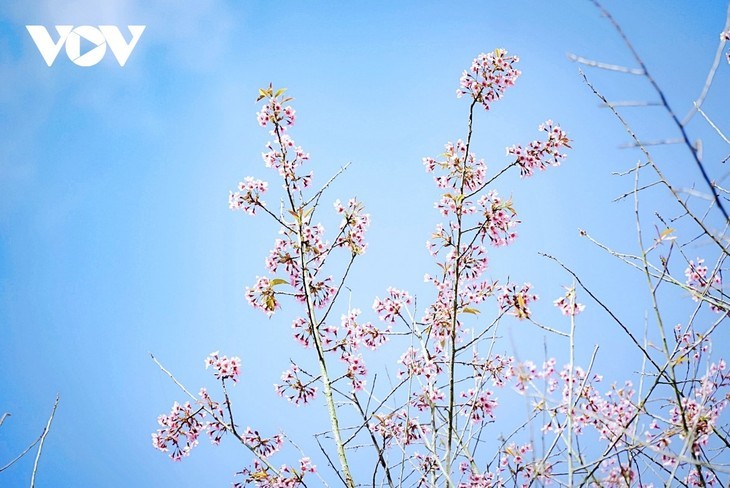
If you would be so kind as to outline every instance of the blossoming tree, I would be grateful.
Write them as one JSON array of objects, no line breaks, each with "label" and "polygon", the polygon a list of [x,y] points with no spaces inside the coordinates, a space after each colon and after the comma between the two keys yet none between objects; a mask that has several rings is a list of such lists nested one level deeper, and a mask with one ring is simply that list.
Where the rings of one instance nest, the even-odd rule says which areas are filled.
[{"label": "blossoming tree", "polygon": [[[457,96],[466,100],[467,128],[461,139],[447,143],[441,156],[422,158],[426,171],[433,174],[438,196],[434,206],[444,221],[437,225],[426,244],[435,264],[424,279],[433,288],[419,297],[428,304],[420,310],[414,293],[391,287],[373,301],[372,314],[352,306],[345,297],[350,271],[367,248],[368,213],[360,200],[333,201],[341,225],[329,234],[319,219],[332,178],[316,188],[309,154],[291,138],[297,115],[285,90],[269,86],[259,91],[258,123],[271,135],[262,158],[282,186],[275,205],[267,204],[272,192],[268,182],[248,176],[229,197],[230,208],[273,220],[281,229],[265,262],[266,270],[244,294],[249,304],[271,318],[284,308],[298,311],[291,324],[293,344],[308,351],[307,361],[290,363],[275,386],[276,393],[294,405],[309,408],[324,406],[330,432],[320,443],[323,452],[301,453],[282,433],[262,433],[240,421],[228,393],[246,367],[239,358],[212,352],[205,363],[221,387],[215,395],[203,388],[196,395],[183,388],[190,399],[159,418],[152,444],[176,461],[188,455],[204,434],[216,445],[226,436],[235,439],[251,454],[251,463],[239,471],[234,486],[286,487],[319,485],[488,487],[493,486],[720,486],[730,481],[727,452],[730,442],[722,418],[729,394],[730,376],[725,361],[712,355],[711,338],[730,310],[721,277],[722,262],[730,254],[725,233],[709,228],[706,212],[676,192],[637,137],[646,159],[630,172],[638,178],[641,169],[651,169],[685,213],[680,218],[716,247],[717,261],[710,266],[705,258],[689,258],[671,227],[660,228],[651,246],[641,240],[643,225],[636,215],[641,251],[637,256],[605,249],[646,276],[661,341],[652,345],[617,318],[571,269],[559,262],[572,284],[553,302],[565,319],[549,326],[536,319],[530,306],[539,299],[531,284],[487,277],[490,247],[510,246],[517,236],[519,203],[496,192],[494,183],[510,170],[527,179],[563,162],[571,142],[564,130],[550,119],[537,127],[542,136],[532,142],[507,146],[505,163],[495,171],[473,152],[473,125],[518,82],[518,58],[502,48],[478,55],[460,79]],[[579,365],[574,354],[576,322],[587,305],[578,301],[580,294],[595,303],[628,336],[644,358],[638,381],[604,385],[592,362]],[[528,323],[565,342],[567,355],[540,361],[515,358],[497,331],[507,317]],[[691,294],[693,311],[686,322],[670,326],[659,305],[660,292],[669,287]],[[398,374],[388,385],[374,384],[379,366],[366,360],[387,343],[399,349]],[[510,395],[529,398],[532,412],[512,426],[494,428],[501,422],[515,422],[501,407]],[[711,210],[722,209],[721,200],[711,198]],[[637,182],[632,193],[638,203],[641,187]]]}]

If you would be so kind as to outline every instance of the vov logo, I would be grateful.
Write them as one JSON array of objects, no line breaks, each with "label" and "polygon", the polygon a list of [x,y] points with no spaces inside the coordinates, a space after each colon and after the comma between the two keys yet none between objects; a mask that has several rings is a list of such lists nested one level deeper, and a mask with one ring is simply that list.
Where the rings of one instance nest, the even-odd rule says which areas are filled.
[{"label": "vov logo", "polygon": [[[55,29],[58,35],[58,39],[54,41],[45,26],[37,25],[27,25],[26,28],[48,66],[51,67],[64,45],[67,57],[75,64],[84,67],[94,66],[104,58],[108,46],[117,60],[120,66],[124,66],[135,47],[146,27],[142,25],[131,25],[127,27],[131,35],[131,40],[127,42],[117,26],[109,25],[101,25],[97,27],[85,25],[75,27],[71,25],[56,25]],[[82,40],[92,48],[82,52]]]}]

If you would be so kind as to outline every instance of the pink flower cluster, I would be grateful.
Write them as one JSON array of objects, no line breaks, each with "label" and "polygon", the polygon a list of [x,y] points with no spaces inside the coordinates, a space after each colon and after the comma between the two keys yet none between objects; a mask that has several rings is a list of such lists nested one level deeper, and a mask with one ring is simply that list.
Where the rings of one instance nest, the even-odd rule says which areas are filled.
[{"label": "pink flower cluster", "polygon": [[544,170],[549,166],[559,166],[561,162],[567,156],[559,151],[563,148],[571,148],[570,141],[564,131],[558,126],[553,124],[552,120],[549,120],[539,126],[539,130],[548,133],[548,140],[545,142],[534,140],[525,149],[520,145],[514,145],[506,149],[508,155],[513,155],[517,158],[515,162],[520,168],[522,178],[532,176],[535,170]]},{"label": "pink flower cluster", "polygon": [[459,98],[465,95],[469,95],[478,103],[482,105],[488,111],[491,103],[502,98],[506,89],[514,85],[516,80],[522,73],[512,66],[520,60],[517,56],[508,56],[505,49],[496,49],[489,53],[481,53],[473,60],[470,69],[464,71],[460,80],[460,87],[456,93]]},{"label": "pink flower cluster", "polygon": [[341,320],[342,327],[346,332],[346,336],[343,342],[356,351],[361,345],[373,351],[388,341],[388,334],[390,331],[390,325],[384,332],[374,326],[369,322],[358,322],[357,319],[361,312],[359,309],[351,309],[348,314],[342,315]]},{"label": "pink flower cluster", "polygon": [[345,206],[338,200],[335,201],[334,206],[338,214],[342,215],[343,219],[340,225],[340,233],[336,239],[334,245],[336,247],[344,247],[350,249],[353,255],[358,255],[364,253],[367,247],[367,243],[365,239],[365,235],[370,223],[370,218],[369,214],[364,213],[364,207],[362,203],[353,198],[348,201],[347,206]]},{"label": "pink flower cluster", "polygon": [[363,390],[366,382],[364,378],[367,374],[367,369],[361,355],[355,355],[345,351],[340,358],[347,364],[347,369],[345,376],[351,381],[351,391],[354,393]]},{"label": "pink flower cluster", "polygon": [[699,401],[696,399],[688,397],[683,397],[681,401],[681,406],[677,405],[671,409],[669,422],[680,432],[679,437],[681,440],[690,439],[692,450],[695,454],[699,455],[702,447],[707,445],[709,438],[714,432],[715,425],[721,411],[726,405],[726,401],[722,401],[717,403],[705,404],[700,395]]},{"label": "pink flower cluster", "polygon": [[501,449],[499,453],[499,463],[496,472],[480,472],[475,469],[474,463],[463,462],[460,466],[460,471],[467,479],[459,484],[459,488],[494,488],[506,486],[514,486],[527,487],[535,485],[548,485],[552,483],[552,476],[553,466],[542,459],[530,460],[526,456],[534,450],[530,443],[519,445],[513,442]]},{"label": "pink flower cluster", "polygon": [[585,305],[575,302],[575,288],[566,288],[566,295],[560,297],[553,302],[556,307],[560,309],[563,315],[568,316],[576,316],[585,309]]},{"label": "pink flower cluster", "polygon": [[246,177],[243,182],[239,182],[238,192],[230,192],[229,199],[229,208],[233,210],[242,210],[251,215],[255,215],[256,207],[265,207],[266,203],[260,198],[267,190],[268,184],[261,180],[257,180],[252,177]]},{"label": "pink flower cluster", "polygon": [[204,420],[205,414],[203,407],[194,407],[188,402],[182,405],[175,401],[169,415],[160,415],[157,420],[162,429],[152,434],[152,441],[155,448],[166,453],[172,446],[171,460],[180,461],[184,456],[188,456],[193,447],[197,446],[199,436],[205,429],[206,424]]},{"label": "pink flower cluster", "polygon": [[212,365],[215,371],[214,373],[217,379],[221,380],[230,379],[237,382],[240,371],[240,358],[234,357],[229,358],[226,356],[220,356],[218,351],[215,351],[208,356],[205,361],[206,369]]},{"label": "pink flower cluster", "polygon": [[593,486],[598,486],[610,488],[625,488],[633,486],[637,475],[636,471],[629,464],[623,463],[617,463],[616,458],[611,458],[601,463],[601,470],[604,474],[604,478],[600,479],[600,483],[594,483]]},{"label": "pink flower cluster", "polygon": [[248,303],[253,307],[262,310],[269,316],[273,315],[276,310],[281,307],[276,297],[274,286],[279,283],[272,282],[268,277],[258,277],[254,286],[246,289],[245,297]]},{"label": "pink flower cluster", "polygon": [[711,284],[721,285],[722,283],[720,274],[713,274],[709,279],[707,275],[709,269],[704,263],[704,259],[698,257],[696,261],[690,260],[688,266],[685,270],[686,282],[687,286],[695,288],[702,289]]},{"label": "pink flower cluster", "polygon": [[482,422],[488,417],[494,419],[494,411],[498,405],[497,399],[492,397],[493,393],[491,391],[482,389],[471,389],[461,393],[461,397],[466,400],[461,410],[461,414],[469,418],[472,423],[478,423]]},{"label": "pink flower cluster", "polygon": [[[692,294],[693,301],[699,301],[702,295],[706,295],[709,289],[714,287],[722,289],[722,278],[720,272],[714,272],[708,277],[708,268],[704,263],[704,259],[698,257],[696,261],[690,260],[688,266],[685,270],[686,285],[693,289]],[[723,307],[715,303],[710,303],[710,309],[716,312],[723,312],[726,310]]]},{"label": "pink flower cluster", "polygon": [[243,488],[247,486],[254,486],[258,488],[294,488],[304,486],[304,477],[308,474],[316,473],[316,466],[313,465],[309,457],[304,457],[299,460],[299,468],[298,470],[292,466],[283,465],[275,471],[271,466],[265,465],[258,460],[254,460],[251,467],[245,468],[237,474],[244,477],[244,482],[233,482],[233,488]]},{"label": "pink flower cluster", "polygon": [[266,89],[260,89],[258,100],[267,99],[257,115],[258,124],[264,127],[272,126],[270,134],[274,137],[274,141],[267,144],[267,152],[262,153],[262,157],[266,166],[277,170],[279,174],[292,189],[306,188],[311,182],[312,174],[304,175],[298,175],[297,170],[302,164],[309,160],[309,154],[303,151],[286,132],[287,128],[294,125],[296,118],[294,109],[283,104],[293,99],[283,96],[285,89],[274,90],[271,85]]},{"label": "pink flower cluster", "polygon": [[498,354],[492,354],[485,358],[480,357],[475,351],[470,365],[473,371],[475,381],[481,384],[486,380],[490,380],[493,386],[498,387],[504,387],[506,381],[511,378],[512,371],[512,367],[515,362],[513,357],[505,356]]},{"label": "pink flower cluster", "polygon": [[311,182],[312,174],[309,174],[301,176],[297,175],[297,169],[310,159],[309,153],[304,152],[301,146],[297,146],[291,137],[286,134],[278,134],[277,142],[271,142],[267,143],[267,152],[261,153],[266,167],[276,169],[281,177],[288,181],[293,185],[294,189],[307,188]]},{"label": "pink flower cluster", "polygon": [[[323,308],[331,302],[337,290],[331,283],[331,276],[322,279],[318,277],[326,258],[334,247],[324,237],[324,228],[321,224],[311,225],[302,222],[300,232],[295,232],[287,227],[280,230],[286,239],[277,239],[266,260],[267,269],[273,274],[283,271],[288,275],[287,279],[278,278],[258,277],[255,286],[246,289],[246,298],[250,305],[271,316],[280,306],[277,296],[283,292],[276,292],[276,287],[287,284],[294,288],[293,292],[287,290],[284,294],[293,295],[300,303],[306,303],[308,296],[316,308]],[[303,259],[305,263],[304,271],[302,267]]]},{"label": "pink flower cluster", "polygon": [[292,107],[288,106],[285,107],[282,105],[292,100],[290,97],[281,97],[287,89],[279,89],[275,92],[271,84],[267,89],[260,89],[258,100],[267,99],[260,111],[256,114],[259,125],[263,127],[272,124],[276,127],[280,127],[293,126],[296,120],[295,111]]},{"label": "pink flower cluster", "polygon": [[398,377],[407,377],[422,376],[428,380],[435,377],[441,372],[441,368],[436,361],[434,356],[432,356],[425,351],[420,351],[410,346],[401,356],[398,362],[405,367],[405,371],[398,371]]},{"label": "pink flower cluster", "polygon": [[382,300],[376,297],[372,307],[378,315],[380,320],[391,323],[395,322],[396,317],[402,317],[401,310],[412,302],[412,297],[408,292],[390,287],[387,290],[389,296]]},{"label": "pink flower cluster", "polygon": [[512,314],[519,319],[528,319],[532,316],[529,308],[529,304],[538,300],[538,296],[531,292],[532,285],[529,283],[525,283],[518,289],[516,283],[510,283],[500,288],[500,294],[496,297],[501,311],[511,311]]},{"label": "pink flower cluster", "polygon": [[424,410],[434,409],[438,406],[439,402],[443,401],[445,397],[443,391],[436,386],[432,381],[430,383],[423,386],[420,392],[416,392],[412,395],[411,405],[420,411],[426,411]]},{"label": "pink flower cluster", "polygon": [[423,436],[430,432],[428,425],[420,423],[418,418],[409,414],[407,410],[402,409],[386,415],[376,414],[373,416],[376,421],[370,425],[370,429],[382,438],[386,447],[393,443],[399,446],[405,446],[410,445],[420,440]]},{"label": "pink flower cluster", "polygon": [[270,438],[265,438],[260,435],[259,432],[248,427],[242,436],[245,444],[260,456],[265,457],[269,457],[280,450],[283,444],[283,436],[280,434],[276,434]]},{"label": "pink flower cluster", "polygon": [[700,359],[703,353],[708,353],[711,349],[711,342],[709,338],[702,334],[695,332],[692,327],[688,328],[683,331],[681,324],[677,324],[673,330],[675,339],[677,346],[676,350],[678,357],[677,361],[682,362],[689,358],[696,360]]},{"label": "pink flower cluster", "polygon": [[302,404],[306,404],[316,397],[317,387],[313,386],[314,380],[303,381],[300,377],[300,369],[296,364],[292,363],[289,370],[283,372],[281,378],[283,384],[275,384],[274,386],[276,391],[279,396],[286,397],[288,401],[298,406]]},{"label": "pink flower cluster", "polygon": [[[481,159],[477,160],[473,153],[467,153],[467,147],[465,142],[459,138],[456,143],[448,142],[445,146],[442,162],[430,157],[424,157],[422,161],[428,174],[433,172],[438,168],[445,174],[433,177],[439,189],[449,189],[453,191],[460,191],[463,182],[464,190],[472,192],[480,189],[484,182],[487,170],[485,162]],[[457,195],[447,194],[452,201]],[[443,215],[448,215],[448,212],[444,214],[442,210]]]},{"label": "pink flower cluster", "polygon": [[511,200],[503,201],[496,191],[493,190],[480,197],[477,203],[484,220],[480,227],[480,231],[482,242],[488,237],[492,245],[497,246],[505,246],[516,240],[517,234],[513,229],[521,222],[516,219],[516,212],[512,206]]},{"label": "pink flower cluster", "polygon": [[[151,435],[154,448],[167,453],[172,447],[171,459],[178,462],[184,457],[189,455],[193,447],[198,446],[198,439],[201,433],[207,432],[213,444],[219,444],[223,434],[227,431],[227,427],[221,420],[223,416],[223,411],[220,405],[211,399],[206,389],[202,388],[199,393],[199,399],[194,407],[189,401],[182,405],[177,402],[174,403],[169,415],[160,415],[157,420],[161,428]],[[213,415],[213,420],[206,420],[208,414]]]}]

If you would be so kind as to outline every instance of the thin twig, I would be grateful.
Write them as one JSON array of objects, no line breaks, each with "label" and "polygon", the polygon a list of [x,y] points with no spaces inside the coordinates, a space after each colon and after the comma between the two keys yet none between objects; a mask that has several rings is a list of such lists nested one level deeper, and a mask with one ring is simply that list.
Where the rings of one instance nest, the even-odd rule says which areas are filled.
[{"label": "thin twig", "polygon": [[351,162],[347,162],[342,166],[339,169],[317,192],[317,193],[303,204],[303,207],[307,207],[310,203],[315,202],[315,207],[317,206],[320,198],[324,192],[338,176],[346,170],[350,166]]},{"label": "thin twig", "polygon": [[[721,40],[718,45],[712,65],[708,73],[705,83],[699,96],[681,123],[684,126],[688,124],[696,112],[700,108],[706,97],[712,84],[716,72],[723,55],[725,45],[725,41]],[[730,30],[730,5],[729,3],[727,14],[724,31]]]},{"label": "thin twig", "polygon": [[724,134],[713,122],[697,104],[695,102],[695,106],[697,110],[714,130],[718,133],[723,140],[728,144],[730,144],[730,141]]},{"label": "thin twig", "polygon": [[638,107],[659,106],[663,105],[659,102],[639,101],[618,101],[614,102],[602,103],[598,106],[603,107],[607,107],[611,106],[616,107]]},{"label": "thin twig", "polygon": [[570,60],[587,66],[596,67],[602,69],[636,75],[644,75],[645,73],[642,69],[630,68],[619,65],[600,62],[584,58],[576,55],[572,53],[568,53],[567,56]]},{"label": "thin twig", "polygon": [[[654,146],[663,145],[680,144],[684,142],[681,138],[671,138],[669,139],[648,140],[644,141],[636,141],[619,145],[619,148],[624,149],[633,148],[637,148],[643,146]],[[606,105],[606,106],[610,108],[610,105]]]},{"label": "thin twig", "polygon": [[28,447],[12,460],[2,467],[0,467],[0,472],[4,471],[10,467],[14,464],[26,454],[35,446],[40,442],[40,437],[38,437],[35,441],[28,446]]},{"label": "thin twig", "polygon": [[50,430],[53,419],[61,396],[57,394],[50,417],[49,418],[46,426],[43,431],[39,440],[39,445],[34,464],[31,476],[30,488],[35,488],[35,480],[37,472],[39,460],[40,458],[44,442],[47,435]]}]

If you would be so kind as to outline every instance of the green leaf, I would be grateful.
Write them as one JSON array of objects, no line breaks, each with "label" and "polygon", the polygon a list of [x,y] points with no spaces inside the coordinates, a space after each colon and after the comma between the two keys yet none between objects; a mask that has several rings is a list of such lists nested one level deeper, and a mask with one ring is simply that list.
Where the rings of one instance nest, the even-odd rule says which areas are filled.
[{"label": "green leaf", "polygon": [[270,286],[275,286],[289,283],[285,280],[280,278],[276,278],[270,281]]},{"label": "green leaf", "polygon": [[462,311],[463,313],[467,313],[477,315],[481,312],[477,309],[472,308],[468,307],[465,307]]}]

